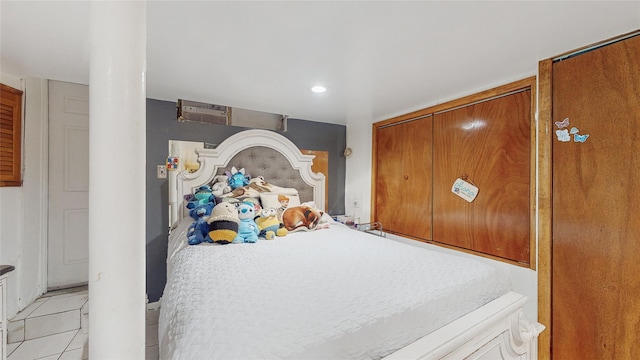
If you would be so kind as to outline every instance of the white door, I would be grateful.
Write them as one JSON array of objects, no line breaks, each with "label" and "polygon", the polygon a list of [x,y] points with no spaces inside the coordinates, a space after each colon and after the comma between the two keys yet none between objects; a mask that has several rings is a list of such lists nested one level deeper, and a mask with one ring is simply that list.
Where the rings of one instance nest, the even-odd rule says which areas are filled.
[{"label": "white door", "polygon": [[88,283],[88,237],[89,157],[89,86],[53,81],[49,81],[49,191],[48,248],[48,289],[55,289]]}]

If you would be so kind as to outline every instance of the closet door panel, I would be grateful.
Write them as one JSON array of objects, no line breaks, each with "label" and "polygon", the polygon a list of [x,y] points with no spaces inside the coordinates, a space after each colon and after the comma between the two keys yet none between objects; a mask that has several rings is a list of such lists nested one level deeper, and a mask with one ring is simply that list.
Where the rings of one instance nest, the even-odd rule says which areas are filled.
[{"label": "closet door panel", "polygon": [[[530,222],[530,136],[531,91],[527,90],[434,115],[433,240],[444,244],[467,248],[488,254],[529,264]],[[464,175],[479,188],[477,198],[470,203],[452,193],[451,188],[455,180]]]},{"label": "closet door panel", "polygon": [[401,127],[397,125],[377,129],[376,159],[377,157],[376,184],[376,201],[375,203],[376,221],[382,222],[384,228],[391,231],[399,231],[402,229],[400,219],[397,212],[402,211],[403,202],[400,191],[403,181],[401,176],[402,172],[402,151],[403,141]]},{"label": "closet door panel", "polygon": [[552,87],[553,107],[553,152],[552,271],[552,355],[554,359],[578,358],[609,359],[631,359],[640,356],[639,326],[640,302],[640,204],[640,89],[640,35],[554,63]]},{"label": "closet door panel", "polygon": [[431,238],[432,190],[432,116],[403,124],[403,145],[402,160],[403,166],[401,192],[403,196],[399,222],[404,234],[426,240]]},{"label": "closet door panel", "polygon": [[431,116],[377,129],[376,140],[377,165],[376,172],[376,221],[382,222],[384,229],[396,233],[426,240],[431,238],[431,211],[432,207],[431,196],[432,187],[431,183],[432,167],[431,153],[432,129]]}]

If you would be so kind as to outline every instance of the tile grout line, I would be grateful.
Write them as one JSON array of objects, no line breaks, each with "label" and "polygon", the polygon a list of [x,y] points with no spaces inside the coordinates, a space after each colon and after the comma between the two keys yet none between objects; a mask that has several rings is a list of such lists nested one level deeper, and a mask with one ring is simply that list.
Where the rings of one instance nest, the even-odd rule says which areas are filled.
[{"label": "tile grout line", "polygon": [[[83,357],[88,348],[88,332],[84,334],[82,319],[85,315],[82,310],[89,304],[88,297],[80,304],[79,308],[49,313],[36,316],[30,316],[49,300],[54,299],[59,295],[54,295],[40,301],[40,304],[21,319],[16,321],[23,321],[23,340],[15,343],[15,347],[8,356],[14,355],[18,349],[25,346],[27,342],[51,336],[54,336],[66,332],[73,332],[73,336],[64,346],[62,352],[31,359],[29,360],[38,360],[51,357],[55,357],[59,360],[68,353],[82,351]],[[81,318],[79,328],[48,335],[41,336],[27,340],[24,339],[26,336],[26,323],[28,319],[31,320],[40,319],[46,316],[56,315],[68,313],[72,313],[79,310]],[[145,339],[146,359],[156,359],[159,348],[156,331],[151,330],[154,332],[154,339]],[[145,320],[147,330],[150,328],[157,327],[158,319],[159,306],[152,308],[146,308],[147,314]],[[78,340],[78,347],[70,347]],[[18,359],[8,359],[11,360],[20,360]],[[60,294],[65,296],[69,294]],[[21,350],[23,353],[26,349]]]},{"label": "tile grout line", "polygon": [[16,319],[20,313],[16,314],[13,319],[8,320],[8,322],[20,321],[24,321],[25,320],[32,314],[41,307],[44,303],[48,301],[50,299],[47,299],[49,298],[38,301],[40,299],[36,299],[34,302],[23,309],[23,311],[27,309],[28,307],[36,304],[41,303],[32,310],[27,314],[26,314],[20,319]]},{"label": "tile grout line", "polygon": [[73,350],[80,349],[84,350],[84,339],[82,339],[82,345],[80,348],[70,349],[68,348],[78,335],[80,335],[81,329],[78,329],[76,333],[71,339],[69,343],[70,344],[67,344],[60,356],[61,356],[66,352],[69,350]]}]

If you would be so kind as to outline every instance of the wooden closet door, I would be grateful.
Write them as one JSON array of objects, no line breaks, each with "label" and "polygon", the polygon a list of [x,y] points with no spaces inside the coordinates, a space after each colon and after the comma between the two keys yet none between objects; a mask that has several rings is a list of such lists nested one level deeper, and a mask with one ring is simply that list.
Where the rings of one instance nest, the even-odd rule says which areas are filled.
[{"label": "wooden closet door", "polygon": [[398,231],[401,229],[399,216],[396,216],[402,205],[402,199],[399,190],[402,184],[402,145],[403,147],[401,127],[397,125],[377,129],[376,160],[377,158],[376,177],[376,191],[375,206],[376,220],[383,224],[384,229],[392,231]]},{"label": "wooden closet door", "polygon": [[400,208],[399,221],[404,234],[426,240],[431,239],[432,217],[432,115],[424,118],[403,124],[404,130],[402,160],[403,167],[400,191],[403,195],[403,204]]},{"label": "wooden closet door", "polygon": [[552,263],[552,312],[551,351],[553,359],[640,359],[640,195],[638,191],[640,187],[640,36],[631,38],[554,63],[552,68],[553,128],[552,150],[553,154]]},{"label": "wooden closet door", "polygon": [[[530,241],[530,178],[531,90],[523,91],[434,115],[434,174],[433,237],[434,241],[525,263],[530,263],[529,247]],[[464,175],[479,188],[478,195],[474,201],[470,203],[450,192],[454,181]]]},{"label": "wooden closet door", "polygon": [[386,230],[420,239],[427,240],[431,238],[431,215],[432,203],[431,199],[432,185],[431,179],[432,175],[432,115],[427,117],[377,129],[376,208],[376,221],[380,221]]}]

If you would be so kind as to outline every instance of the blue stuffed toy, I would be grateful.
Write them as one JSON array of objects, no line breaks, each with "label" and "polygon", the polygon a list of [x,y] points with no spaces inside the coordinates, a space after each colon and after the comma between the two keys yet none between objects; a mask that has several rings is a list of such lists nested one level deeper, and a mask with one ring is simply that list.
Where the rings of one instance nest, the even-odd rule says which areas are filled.
[{"label": "blue stuffed toy", "polygon": [[245,168],[238,170],[233,166],[231,172],[226,172],[228,179],[228,184],[233,190],[249,185],[249,181],[251,178],[249,174],[245,174]]},{"label": "blue stuffed toy", "polygon": [[212,202],[215,206],[215,199],[212,188],[208,185],[202,185],[195,191],[191,199],[186,206],[189,209],[194,209],[201,205],[205,205]]},{"label": "blue stuffed toy", "polygon": [[214,202],[208,202],[210,203],[198,205],[190,209],[189,214],[195,221],[190,225],[187,231],[188,245],[196,245],[206,241],[210,243],[214,242],[208,237],[209,229],[209,225],[207,220],[211,213],[214,206]]},{"label": "blue stuffed toy", "polygon": [[233,241],[233,243],[255,243],[258,239],[259,229],[257,225],[254,220],[255,214],[254,206],[246,203],[241,203],[237,208],[240,221],[237,235]]}]

